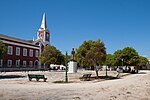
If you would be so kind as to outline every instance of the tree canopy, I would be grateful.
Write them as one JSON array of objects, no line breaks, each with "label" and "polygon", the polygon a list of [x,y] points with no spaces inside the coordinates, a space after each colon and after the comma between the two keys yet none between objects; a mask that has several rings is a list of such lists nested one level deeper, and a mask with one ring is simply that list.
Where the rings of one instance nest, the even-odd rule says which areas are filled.
[{"label": "tree canopy", "polygon": [[139,56],[139,61],[137,65],[137,66],[142,67],[142,66],[146,66],[147,62],[148,64],[148,59],[145,57]]},{"label": "tree canopy", "polygon": [[109,54],[107,55],[106,60],[106,65],[111,66],[145,66],[147,64],[148,60],[147,58],[140,56],[139,56],[137,52],[134,48],[130,47],[126,47],[121,50],[119,50],[115,51],[113,55]]},{"label": "tree canopy", "polygon": [[65,58],[63,54],[57,49],[55,48],[57,47],[51,46],[46,46],[43,51],[40,57],[41,63],[44,64],[60,64],[58,65],[63,64],[65,63]]},{"label": "tree canopy", "polygon": [[3,55],[7,53],[7,47],[2,43],[4,42],[0,41],[0,60],[3,56]]},{"label": "tree canopy", "polygon": [[114,66],[115,64],[114,57],[115,56],[111,54],[107,54],[106,57],[105,65],[106,64],[108,66]]},{"label": "tree canopy", "polygon": [[121,54],[123,61],[124,65],[129,66],[136,66],[136,64],[137,64],[139,60],[139,56],[135,49],[131,47],[127,47],[123,49],[122,52],[122,56]]},{"label": "tree canopy", "polygon": [[[115,54],[106,54],[106,49],[104,43],[99,39],[96,41],[88,40],[90,41],[84,41],[82,45],[78,48],[77,47],[75,55],[75,59],[77,62],[79,67],[89,67],[99,65],[104,65],[104,64],[108,66],[145,66],[147,64],[148,60],[147,58],[140,56],[139,56],[137,52],[134,48],[130,47],[126,47],[121,50],[118,50],[113,53]],[[41,63],[44,64],[63,64],[64,66],[65,62],[65,57],[60,51],[55,48],[57,47],[51,46],[46,46],[40,57]],[[1,47],[2,49],[2,44]]]},{"label": "tree canopy", "polygon": [[106,49],[103,42],[99,39],[96,41],[91,41],[93,40],[85,41],[84,41],[82,45],[77,49],[75,55],[75,59],[80,66],[85,67],[90,66],[103,65],[105,61],[106,57]]}]

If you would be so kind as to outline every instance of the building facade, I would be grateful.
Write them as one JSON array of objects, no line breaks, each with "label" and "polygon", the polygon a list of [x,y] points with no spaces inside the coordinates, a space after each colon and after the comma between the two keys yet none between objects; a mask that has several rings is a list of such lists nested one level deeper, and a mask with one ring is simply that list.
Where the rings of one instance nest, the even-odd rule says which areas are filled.
[{"label": "building facade", "polygon": [[2,59],[0,59],[0,71],[5,71],[22,70],[37,70],[42,68],[39,59],[39,57],[42,51],[46,45],[50,45],[50,32],[48,30],[46,23],[46,17],[44,13],[42,21],[41,26],[38,31],[37,34],[37,39],[35,40],[25,40],[13,37],[7,36],[3,34],[0,34],[0,41],[2,41],[8,49],[7,54],[4,55]]}]

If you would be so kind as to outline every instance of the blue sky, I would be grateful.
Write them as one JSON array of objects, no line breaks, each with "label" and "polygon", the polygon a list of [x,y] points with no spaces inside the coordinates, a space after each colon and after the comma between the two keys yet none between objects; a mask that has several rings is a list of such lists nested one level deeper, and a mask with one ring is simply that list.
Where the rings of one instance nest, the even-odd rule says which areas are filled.
[{"label": "blue sky", "polygon": [[0,0],[0,33],[6,35],[24,39],[31,40],[33,37],[36,38],[37,31],[40,26],[42,18],[43,13],[46,13],[47,25],[51,33],[50,39],[51,37],[50,43],[58,48],[63,54],[66,51],[70,52],[73,47],[78,48],[82,44],[84,40],[96,40],[99,38],[104,42],[107,49],[107,53],[113,53],[117,50],[122,49],[127,46],[135,48],[140,55],[150,57],[150,48],[149,44],[150,34],[150,0]]}]

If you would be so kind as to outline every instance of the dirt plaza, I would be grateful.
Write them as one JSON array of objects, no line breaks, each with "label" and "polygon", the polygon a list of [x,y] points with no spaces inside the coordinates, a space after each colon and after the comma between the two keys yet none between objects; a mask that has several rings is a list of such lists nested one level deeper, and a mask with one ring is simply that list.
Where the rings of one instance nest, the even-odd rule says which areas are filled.
[{"label": "dirt plaza", "polygon": [[[65,81],[65,72],[59,71],[60,72],[53,71],[49,72],[49,71],[42,72],[38,71],[28,72],[11,72],[1,73],[0,76],[1,76],[0,81],[0,100],[149,100],[150,98],[150,71],[140,71],[140,73],[139,74],[135,74],[127,75],[123,73],[119,74],[124,77],[122,77],[118,79],[100,79],[102,78],[97,79],[93,79],[90,81],[82,81],[78,78],[80,77],[85,73],[91,73],[93,78],[95,75],[95,71],[85,71],[83,70],[73,74],[69,73],[68,74],[69,83],[56,83],[54,82],[61,81]],[[38,82],[35,80],[29,81],[27,75],[29,74],[41,74],[45,75],[48,79],[47,82],[43,82],[43,79]],[[108,76],[114,76],[115,78],[116,72],[114,71],[108,71]],[[99,76],[105,76],[105,71],[99,71]],[[11,77],[8,76],[13,76]]]}]

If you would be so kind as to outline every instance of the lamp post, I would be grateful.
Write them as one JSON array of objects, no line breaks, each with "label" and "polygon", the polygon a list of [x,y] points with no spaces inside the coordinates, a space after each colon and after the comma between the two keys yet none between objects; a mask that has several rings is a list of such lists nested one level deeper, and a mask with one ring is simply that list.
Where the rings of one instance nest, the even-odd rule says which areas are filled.
[{"label": "lamp post", "polygon": [[68,56],[67,58],[68,55],[66,51],[66,65],[65,63],[66,69],[66,73],[65,78],[65,82],[68,83],[68,78],[67,74],[68,68]]},{"label": "lamp post", "polygon": [[107,64],[106,67],[106,79],[108,75],[107,74]]}]

